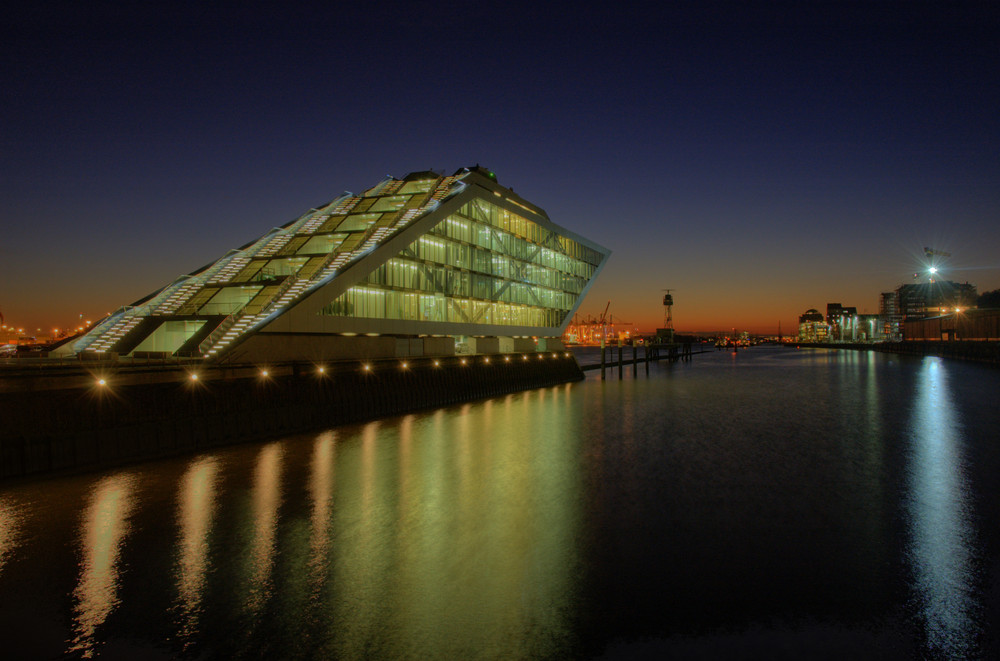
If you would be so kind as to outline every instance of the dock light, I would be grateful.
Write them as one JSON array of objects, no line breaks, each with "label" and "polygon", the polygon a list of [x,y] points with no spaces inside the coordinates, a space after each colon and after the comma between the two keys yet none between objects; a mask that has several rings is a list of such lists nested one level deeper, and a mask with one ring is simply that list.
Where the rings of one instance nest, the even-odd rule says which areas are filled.
[{"label": "dock light", "polygon": [[929,273],[934,274],[935,274],[939,271],[938,270],[937,268],[932,266],[932,267],[929,268]]},{"label": "dock light", "polygon": [[261,376],[266,378],[267,376],[268,378],[269,374],[268,370],[265,369],[260,371]]},{"label": "dock light", "polygon": [[438,360],[434,360],[433,364],[435,367],[439,367],[440,365],[440,361]]},{"label": "dock light", "polygon": [[401,368],[404,369],[404,370],[408,368],[408,363],[404,361],[404,362],[401,363]]},{"label": "dock light", "polygon": [[528,354],[527,356],[526,354],[522,356],[523,360],[525,361],[529,360]]},{"label": "dock light", "polygon": [[488,357],[486,357],[483,362],[488,364],[490,362],[490,358]]},{"label": "dock light", "polygon": [[99,378],[96,383],[97,383],[98,386],[102,386],[102,387],[106,385],[106,380],[103,378]]},{"label": "dock light", "polygon": [[197,373],[191,373],[189,376],[190,380],[192,381],[196,381],[200,378],[199,377]]},{"label": "dock light", "polygon": [[371,365],[366,363],[366,364],[363,365],[363,370],[366,371],[366,372],[371,370]]},{"label": "dock light", "polygon": [[570,353],[569,352],[565,352],[563,356],[567,358],[570,357]]},{"label": "dock light", "polygon": [[509,356],[505,356],[505,362],[509,362],[510,361],[510,357]]},{"label": "dock light", "polygon": [[554,353],[552,355],[553,358],[558,358],[558,354]]},{"label": "dock light", "polygon": [[466,365],[466,361],[467,362],[465,358],[462,358],[460,362],[461,362],[462,365]]},{"label": "dock light", "polygon": [[324,366],[320,366],[317,368],[317,372],[320,374],[325,374],[325,370],[326,371]]}]

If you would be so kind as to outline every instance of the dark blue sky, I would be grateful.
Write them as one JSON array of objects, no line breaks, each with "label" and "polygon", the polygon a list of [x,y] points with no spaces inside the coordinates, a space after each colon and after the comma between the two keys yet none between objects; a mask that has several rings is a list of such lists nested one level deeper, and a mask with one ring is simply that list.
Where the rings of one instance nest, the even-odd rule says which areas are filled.
[{"label": "dark blue sky", "polygon": [[878,293],[910,280],[925,245],[952,252],[945,276],[987,289],[1000,288],[1000,14],[994,3],[821,2],[601,4],[431,3],[278,6],[179,2],[159,9],[115,3],[51,3],[10,13],[2,35],[0,127],[0,308],[8,320],[30,327],[64,325],[129,303],[345,190],[359,191],[390,175],[431,168],[447,172],[480,162],[496,171],[499,181],[546,209],[553,220],[612,249],[614,255],[581,311],[599,313],[609,299],[617,317],[651,328],[662,319],[661,288],[676,288],[675,322],[681,329],[791,329],[801,311],[835,301],[876,312]]}]

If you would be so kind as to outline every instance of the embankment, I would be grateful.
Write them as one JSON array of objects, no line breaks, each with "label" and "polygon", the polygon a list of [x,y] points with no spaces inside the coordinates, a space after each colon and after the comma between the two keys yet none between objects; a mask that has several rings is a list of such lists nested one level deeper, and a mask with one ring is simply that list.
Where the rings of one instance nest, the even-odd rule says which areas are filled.
[{"label": "embankment", "polygon": [[901,342],[867,343],[797,343],[789,345],[804,348],[813,348],[859,350],[875,351],[905,355],[914,355],[921,356],[930,355],[996,365],[1000,365],[1000,342],[982,341],[905,341]]},{"label": "embankment", "polygon": [[416,360],[371,362],[368,369],[358,363],[326,366],[321,373],[316,365],[290,364],[269,367],[266,377],[258,366],[207,368],[197,372],[189,365],[140,372],[81,370],[52,375],[42,371],[5,375],[0,400],[0,478],[96,468],[198,451],[215,446],[263,439],[282,434],[314,430],[579,380],[584,377],[576,360],[568,352],[555,354],[471,356]]}]

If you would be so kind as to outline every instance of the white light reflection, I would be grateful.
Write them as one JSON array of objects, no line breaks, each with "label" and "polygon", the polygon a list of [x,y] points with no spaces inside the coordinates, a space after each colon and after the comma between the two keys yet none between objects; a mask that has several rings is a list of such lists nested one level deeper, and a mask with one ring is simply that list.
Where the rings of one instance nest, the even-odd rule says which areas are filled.
[{"label": "white light reflection", "polygon": [[179,635],[185,642],[185,648],[189,645],[191,638],[198,633],[209,553],[208,537],[215,508],[216,482],[219,463],[211,456],[192,463],[181,481],[178,497],[178,522],[180,530],[179,549],[176,572],[177,594],[176,610],[179,614]]},{"label": "white light reflection", "polygon": [[970,497],[963,473],[959,422],[956,418],[946,368],[938,358],[927,357],[918,376],[917,395],[911,419],[913,457],[909,472],[911,541],[910,558],[915,579],[918,602],[927,643],[933,654],[953,658],[966,658],[974,649],[974,617],[973,578],[970,560],[975,535],[970,520]]},{"label": "white light reflection", "polygon": [[68,651],[77,652],[84,658],[91,658],[97,651],[96,631],[118,604],[119,572],[118,562],[122,544],[129,531],[128,518],[133,508],[134,486],[132,476],[125,474],[117,474],[100,480],[92,493],[81,523],[81,543],[82,569],[79,582],[73,594],[75,600],[73,629],[74,635]]}]

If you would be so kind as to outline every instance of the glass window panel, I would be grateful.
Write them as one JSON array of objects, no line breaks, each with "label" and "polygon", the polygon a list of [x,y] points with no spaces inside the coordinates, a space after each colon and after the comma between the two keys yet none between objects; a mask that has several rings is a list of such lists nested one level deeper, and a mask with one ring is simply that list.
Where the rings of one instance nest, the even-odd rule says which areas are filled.
[{"label": "glass window panel", "polygon": [[395,195],[378,198],[368,211],[377,212],[387,212],[396,211],[403,207],[410,198],[410,195]]},{"label": "glass window panel", "polygon": [[346,217],[342,223],[337,228],[338,232],[361,231],[366,230],[371,225],[375,223],[379,218],[381,214],[373,213],[368,214],[354,214]]}]

